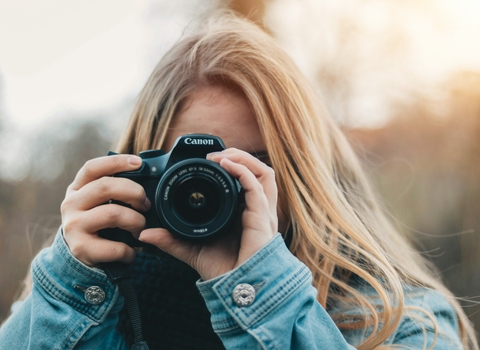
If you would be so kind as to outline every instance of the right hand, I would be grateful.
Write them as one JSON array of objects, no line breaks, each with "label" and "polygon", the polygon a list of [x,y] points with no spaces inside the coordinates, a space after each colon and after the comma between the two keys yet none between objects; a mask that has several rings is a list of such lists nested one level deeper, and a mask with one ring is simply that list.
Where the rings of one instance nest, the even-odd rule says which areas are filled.
[{"label": "right hand", "polygon": [[[116,173],[137,170],[142,163],[141,158],[133,155],[115,155],[92,159],[85,164],[77,174],[74,181],[68,188],[61,207],[63,234],[66,242],[72,254],[79,260],[88,266],[93,267],[101,263],[117,261],[128,263],[135,259],[135,249],[130,247],[123,243],[109,240],[99,237],[97,233],[100,229],[117,227],[129,231],[136,239],[146,225],[145,218],[140,212],[146,212],[151,205],[142,186],[128,179],[110,176]],[[129,204],[132,208],[116,204],[109,204],[110,199]]]}]

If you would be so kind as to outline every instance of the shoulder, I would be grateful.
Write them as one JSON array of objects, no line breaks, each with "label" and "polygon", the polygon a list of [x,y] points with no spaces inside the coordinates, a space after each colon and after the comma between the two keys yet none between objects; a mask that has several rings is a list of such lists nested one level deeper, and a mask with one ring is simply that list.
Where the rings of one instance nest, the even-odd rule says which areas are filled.
[{"label": "shoulder", "polygon": [[[445,295],[438,291],[430,288],[422,287],[404,286],[404,303],[401,322],[393,334],[386,340],[384,344],[392,344],[415,348],[428,348],[435,343],[434,349],[462,349],[458,331],[458,322],[456,312]],[[370,286],[365,283],[359,283],[354,288],[369,300],[369,301],[381,311],[381,302],[377,292]],[[371,329],[348,329],[343,332],[346,339],[353,344],[358,344],[370,334]],[[336,314],[357,314],[365,312],[357,308],[345,309],[346,304],[340,309],[337,307],[331,310]]]},{"label": "shoulder", "polygon": [[435,344],[435,349],[462,349],[461,342],[460,343],[457,315],[455,310],[448,300],[446,296],[434,289],[417,287],[404,287],[405,297],[405,303],[402,321],[392,338],[392,342],[395,344],[399,343],[407,345],[415,345],[420,340],[428,344]]}]

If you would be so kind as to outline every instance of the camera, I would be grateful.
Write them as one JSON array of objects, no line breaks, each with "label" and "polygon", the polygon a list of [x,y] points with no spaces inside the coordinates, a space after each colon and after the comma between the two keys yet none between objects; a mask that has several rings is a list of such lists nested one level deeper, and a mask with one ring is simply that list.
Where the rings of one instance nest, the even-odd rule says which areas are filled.
[{"label": "camera", "polygon": [[[141,167],[135,171],[118,173],[113,176],[131,179],[143,186],[152,206],[146,213],[142,213],[146,219],[146,228],[165,228],[173,234],[179,237],[189,239],[204,239],[230,232],[242,209],[244,201],[242,188],[239,182],[218,164],[205,158],[208,153],[221,151],[225,149],[223,141],[218,137],[206,134],[189,134],[178,137],[170,153],[166,153],[162,150],[150,150],[144,151],[139,154],[143,161]],[[127,231],[117,228],[99,230],[99,236],[113,240],[123,242],[133,247],[146,245],[138,241]],[[113,151],[108,155],[115,155]]]}]

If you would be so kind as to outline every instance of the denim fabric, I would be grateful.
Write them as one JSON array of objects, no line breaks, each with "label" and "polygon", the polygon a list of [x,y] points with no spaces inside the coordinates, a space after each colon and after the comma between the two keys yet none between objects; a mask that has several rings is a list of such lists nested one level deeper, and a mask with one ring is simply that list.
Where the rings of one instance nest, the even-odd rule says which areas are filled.
[{"label": "denim fabric", "polygon": [[[59,232],[52,247],[42,250],[32,263],[33,288],[31,293],[20,305],[16,304],[11,316],[0,329],[0,349],[88,349],[108,349],[102,345],[111,335],[118,320],[118,313],[123,306],[123,298],[119,297],[118,288],[110,283],[102,270],[89,268],[73,257],[64,241],[63,236]],[[98,305],[89,304],[85,299],[83,290],[92,286],[99,286],[105,293],[105,301]],[[118,349],[115,345],[109,349]]]},{"label": "denim fabric", "polygon": [[[317,291],[312,285],[312,277],[308,268],[289,252],[280,235],[277,235],[267,246],[238,268],[223,276],[204,282],[199,281],[197,285],[205,300],[212,315],[212,325],[227,349],[348,349],[352,348],[345,340],[341,333],[327,313],[316,300]],[[239,283],[246,283],[256,287],[256,298],[250,306],[242,307],[236,305],[232,297],[232,291]]]},{"label": "denim fabric", "polygon": [[[227,349],[353,349],[365,338],[362,331],[340,331],[329,315],[333,313],[354,312],[354,310],[343,310],[340,306],[327,312],[316,300],[316,290],[311,286],[312,278],[308,268],[289,252],[279,234],[268,245],[235,270],[209,281],[198,281],[197,285],[211,313],[212,325]],[[37,256],[32,264],[34,284],[31,295],[23,302],[15,305],[12,315],[0,329],[0,349],[101,349],[124,350],[128,347],[115,329],[119,311],[123,306],[123,298],[119,296],[118,289],[110,283],[102,270],[87,267],[73,257],[59,232],[52,247],[45,249]],[[443,296],[436,292],[425,289],[406,288],[406,306],[425,308],[435,315],[440,333],[436,341],[435,349],[461,349],[457,331],[456,315]],[[385,343],[399,345],[403,348],[420,349],[432,343],[434,329],[417,321],[426,315],[412,311],[412,315],[405,315],[403,321],[397,330]],[[256,297],[251,305],[240,307],[233,301],[232,291],[239,283],[248,283],[256,288]],[[83,290],[91,286],[99,286],[105,293],[105,300],[99,305],[89,304],[85,299]],[[374,297],[374,292],[366,287],[361,292]]]}]

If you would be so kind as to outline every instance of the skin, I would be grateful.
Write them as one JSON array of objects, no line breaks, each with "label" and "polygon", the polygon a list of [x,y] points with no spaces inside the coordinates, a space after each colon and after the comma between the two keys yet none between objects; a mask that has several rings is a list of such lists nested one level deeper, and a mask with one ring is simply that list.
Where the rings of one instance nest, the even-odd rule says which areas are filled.
[{"label": "skin", "polygon": [[[211,279],[227,272],[242,264],[269,242],[279,230],[283,232],[287,225],[283,215],[277,212],[277,189],[273,169],[249,154],[266,150],[257,122],[247,99],[242,93],[222,87],[207,86],[198,88],[185,102],[173,121],[162,149],[169,151],[177,137],[189,133],[206,133],[222,137],[227,149],[221,152],[209,154],[206,158],[220,164],[226,171],[239,180],[245,191],[246,207],[242,215],[242,230],[237,234],[226,235],[207,243],[199,243],[178,239],[162,228],[144,230],[145,220],[141,212],[146,211],[151,205],[142,186],[130,180],[109,176],[115,173],[137,169],[141,163],[141,159],[135,156],[123,155],[96,158],[86,163],[69,187],[61,208],[64,237],[73,255],[88,266],[95,266],[103,262],[117,261],[130,262],[135,258],[135,250],[124,244],[100,238],[96,232],[102,228],[119,227],[129,231],[140,240],[154,245],[188,264],[198,271],[203,280]],[[132,205],[133,209],[113,204],[106,204],[110,198]]]}]

